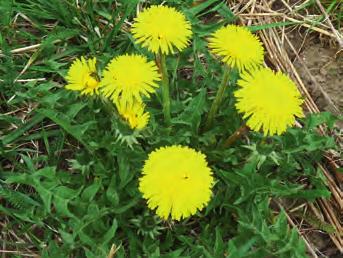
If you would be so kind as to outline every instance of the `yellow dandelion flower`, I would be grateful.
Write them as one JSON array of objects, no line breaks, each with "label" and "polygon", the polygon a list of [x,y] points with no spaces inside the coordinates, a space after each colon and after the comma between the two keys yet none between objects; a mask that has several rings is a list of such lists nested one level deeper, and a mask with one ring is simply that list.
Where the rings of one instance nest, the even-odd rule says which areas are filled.
[{"label": "yellow dandelion flower", "polygon": [[83,57],[79,58],[81,59],[76,59],[72,64],[67,74],[66,79],[68,83],[65,87],[70,90],[79,91],[83,94],[88,95],[98,94],[98,89],[99,83],[96,77],[96,58],[90,59],[88,60]]},{"label": "yellow dandelion flower", "polygon": [[131,106],[135,101],[142,102],[142,95],[149,97],[152,92],[153,94],[158,86],[157,82],[160,81],[160,76],[156,65],[153,61],[148,61],[146,57],[134,54],[130,55],[126,54],[113,58],[111,62],[108,65],[103,73],[103,78],[100,83],[101,91],[105,96],[111,98],[116,104],[119,100]]},{"label": "yellow dandelion flower", "polygon": [[120,103],[116,104],[118,112],[126,121],[132,129],[136,129],[140,130],[144,128],[145,128],[149,121],[150,116],[148,112],[144,112],[145,105],[142,103],[138,102],[134,102],[132,105],[128,105],[124,103]]},{"label": "yellow dandelion flower", "polygon": [[142,11],[135,19],[135,22],[132,27],[133,37],[136,39],[137,43],[141,43],[143,47],[147,47],[151,52],[156,53],[162,52],[164,54],[174,53],[175,48],[180,51],[187,47],[192,34],[190,22],[186,20],[185,16],[174,8],[166,6],[156,5]]},{"label": "yellow dandelion flower", "polygon": [[264,50],[262,45],[259,39],[248,30],[247,28],[234,25],[229,25],[219,29],[213,33],[211,38],[209,38],[209,47],[212,53],[220,56],[223,62],[227,63],[228,66],[237,68],[240,72],[244,70],[250,70],[255,69],[260,66],[263,62],[264,58]]},{"label": "yellow dandelion flower", "polygon": [[201,210],[209,201],[212,193],[211,189],[213,184],[213,179],[211,169],[209,168],[204,155],[188,147],[173,145],[174,146],[163,147],[151,153],[146,161],[142,171],[143,175],[140,179],[139,188],[147,202],[150,209],[157,208],[156,212],[161,218],[168,219],[170,214],[172,219],[179,220],[195,214],[197,210]]},{"label": "yellow dandelion flower", "polygon": [[258,131],[262,128],[265,135],[281,134],[286,131],[287,127],[295,124],[295,117],[303,117],[303,112],[301,106],[303,102],[301,95],[293,81],[287,76],[280,72],[275,73],[270,68],[263,68],[250,73],[243,73],[237,83],[241,88],[237,90],[234,94],[237,99],[236,107],[240,113],[244,113],[244,118],[248,118],[247,125],[253,130]]}]

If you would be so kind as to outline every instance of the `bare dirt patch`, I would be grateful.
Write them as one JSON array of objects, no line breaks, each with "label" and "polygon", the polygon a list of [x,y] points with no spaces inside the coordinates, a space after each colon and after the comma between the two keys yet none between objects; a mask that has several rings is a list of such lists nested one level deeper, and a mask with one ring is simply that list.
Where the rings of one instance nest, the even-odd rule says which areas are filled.
[{"label": "bare dirt patch", "polygon": [[[342,113],[343,109],[343,52],[337,51],[336,47],[327,45],[324,43],[314,39],[309,39],[305,41],[299,54],[299,58],[295,58],[294,64],[313,98],[320,110],[332,112],[336,114]],[[293,40],[298,41],[293,34]]]}]

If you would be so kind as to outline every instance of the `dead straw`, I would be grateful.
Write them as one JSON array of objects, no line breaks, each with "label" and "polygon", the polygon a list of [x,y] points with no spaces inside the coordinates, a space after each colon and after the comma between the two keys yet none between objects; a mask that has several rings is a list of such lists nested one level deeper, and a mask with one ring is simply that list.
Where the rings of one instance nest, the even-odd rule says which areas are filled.
[{"label": "dead straw", "polygon": [[[292,21],[297,23],[295,27],[305,27],[322,36],[336,39],[339,47],[342,48],[342,37],[339,31],[334,28],[329,16],[321,4],[320,1],[316,0],[317,4],[325,18],[325,23],[319,23],[312,18],[317,17],[309,13],[306,15],[296,11],[296,6],[299,1],[291,5],[288,1],[277,1],[282,3],[282,7],[275,11],[271,7],[275,0],[269,1],[264,0],[248,1],[241,1],[228,4],[234,6],[235,13],[239,18],[242,24],[249,25],[260,25],[284,21]],[[317,83],[304,62],[300,59],[299,54],[300,50],[296,50],[286,31],[285,26],[277,28],[270,28],[259,32],[259,35],[265,47],[268,57],[268,61],[273,65],[275,69],[280,70],[290,75],[294,80],[305,99],[305,107],[309,113],[316,113],[320,111],[309,92],[306,85],[301,78],[290,57],[290,54],[294,55],[301,63],[317,88],[320,91],[331,108],[336,114],[341,114],[339,110],[324,89]],[[330,199],[318,199],[315,204],[307,203],[311,211],[318,220],[329,224],[335,229],[335,233],[327,233],[334,244],[341,253],[343,253],[343,231],[339,216],[343,211],[343,194],[337,182],[328,167],[324,164],[317,164],[327,179],[327,185],[333,195]],[[318,257],[312,243],[302,235],[302,224],[296,224],[292,218],[292,212],[288,211],[286,214],[289,224],[297,229],[300,235],[304,240],[310,254],[314,257]],[[340,162],[339,158],[332,158],[331,152],[324,155],[329,165],[335,168],[339,167],[338,162]],[[319,129],[319,133],[324,134],[328,133],[327,129],[322,126]],[[285,49],[290,49],[290,53]]]}]

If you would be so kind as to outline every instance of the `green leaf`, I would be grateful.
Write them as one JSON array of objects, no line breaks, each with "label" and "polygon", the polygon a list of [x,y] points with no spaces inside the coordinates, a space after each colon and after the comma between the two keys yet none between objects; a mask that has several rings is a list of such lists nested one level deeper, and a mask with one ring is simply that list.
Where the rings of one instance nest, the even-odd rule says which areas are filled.
[{"label": "green leaf", "polygon": [[100,242],[101,243],[104,245],[106,245],[113,239],[118,228],[118,223],[116,219],[114,218],[112,222],[112,224],[110,228],[105,234],[102,238]]},{"label": "green leaf", "polygon": [[183,122],[189,125],[194,133],[197,133],[198,130],[201,122],[201,117],[204,112],[205,108],[206,98],[206,91],[203,87],[203,89],[201,89],[197,96],[191,99],[184,112],[181,113],[177,120],[181,122]]},{"label": "green leaf", "polygon": [[9,134],[4,136],[1,138],[0,139],[4,145],[10,144],[11,143],[18,139],[19,137],[23,136],[24,133],[39,123],[43,120],[45,116],[41,114],[35,114],[28,122],[21,127]]},{"label": "green leaf", "polygon": [[111,46],[110,44],[114,36],[116,36],[119,31],[121,28],[121,27],[127,18],[133,11],[136,7],[139,0],[131,0],[125,2],[125,10],[124,14],[121,15],[119,20],[115,25],[115,26],[110,32],[107,36],[104,45],[104,50],[109,50],[110,46]]},{"label": "green leaf", "polygon": [[70,217],[74,217],[74,214],[71,213],[68,207],[68,205],[70,201],[78,196],[82,190],[83,187],[81,187],[77,190],[72,189],[65,186],[57,186],[53,191],[53,202],[56,209],[57,214],[64,216]]},{"label": "green leaf", "polygon": [[291,25],[298,24],[301,22],[297,22],[287,21],[285,22],[278,22],[267,24],[260,25],[256,25],[248,26],[248,28],[251,32],[255,32],[261,30],[263,30],[271,28],[275,28]]},{"label": "green leaf", "polygon": [[313,129],[322,124],[328,125],[327,126],[331,129],[332,129],[338,118],[331,113],[329,112],[320,112],[322,113],[318,113],[310,114],[307,118],[305,122],[305,127],[308,129]]},{"label": "green leaf", "polygon": [[55,111],[48,109],[39,109],[37,112],[44,115],[63,128],[66,132],[72,136],[86,147],[88,151],[92,152],[92,150],[91,146],[86,143],[87,142],[83,140],[84,133],[88,130],[90,126],[96,123],[95,121],[89,121],[83,124],[79,125],[73,125],[69,122],[69,118],[67,117],[63,114],[58,113]]},{"label": "green leaf", "polygon": [[106,191],[106,197],[111,204],[112,205],[115,207],[116,206],[119,204],[119,196],[116,190],[116,175],[114,174],[111,179],[110,183]]},{"label": "green leaf", "polygon": [[73,119],[83,108],[87,106],[87,103],[85,102],[79,102],[69,105],[68,110],[66,114],[70,119]]},{"label": "green leaf", "polygon": [[96,194],[100,188],[102,184],[102,183],[101,179],[99,179],[95,178],[94,182],[91,185],[84,189],[84,191],[82,193],[81,198],[87,202],[91,202],[94,198]]},{"label": "green leaf", "polygon": [[208,7],[217,2],[221,2],[221,0],[209,0],[205,1],[187,10],[187,12],[193,16],[195,16],[201,12],[207,9]]},{"label": "green leaf", "polygon": [[219,257],[223,256],[224,252],[224,242],[222,236],[221,230],[220,227],[216,227],[215,230],[215,242],[214,247],[215,257]]},{"label": "green leaf", "polygon": [[119,173],[120,182],[119,185],[119,189],[123,189],[133,178],[134,177],[134,173],[130,168],[130,163],[126,154],[119,154],[117,158],[118,159]]},{"label": "green leaf", "polygon": [[140,199],[141,198],[135,197],[137,198],[133,198],[126,203],[126,204],[119,207],[114,208],[114,211],[112,211],[116,214],[121,214],[125,212],[136,205]]}]

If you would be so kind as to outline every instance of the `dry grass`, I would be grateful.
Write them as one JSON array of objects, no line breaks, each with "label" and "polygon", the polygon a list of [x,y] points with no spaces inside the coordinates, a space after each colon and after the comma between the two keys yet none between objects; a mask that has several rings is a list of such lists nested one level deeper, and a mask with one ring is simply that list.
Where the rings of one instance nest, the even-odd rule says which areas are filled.
[{"label": "dry grass", "polygon": [[[336,56],[343,54],[343,40],[341,31],[336,30],[329,16],[320,1],[316,0],[316,4],[322,13],[318,14],[310,13],[308,9],[305,14],[296,11],[299,7],[309,1],[269,0],[244,0],[233,3],[228,3],[243,24],[250,25],[260,25],[272,23],[290,21],[299,23],[294,26],[284,26],[262,30],[259,34],[266,48],[269,62],[277,69],[287,73],[294,79],[305,98],[305,106],[308,112],[313,113],[319,112],[320,110],[309,93],[307,86],[303,81],[294,65],[290,55],[294,56],[299,60],[317,88],[322,94],[337,115],[341,115],[340,111],[333,102],[325,91],[316,81],[314,77],[299,56],[300,49],[296,49],[288,35],[293,30],[304,28],[311,31],[304,31],[304,37],[303,46],[309,32],[317,33],[319,37],[324,38],[332,43],[337,49]],[[343,252],[343,230],[342,226],[343,196],[342,190],[339,185],[343,181],[337,169],[341,166],[342,162],[336,153],[327,153],[324,164],[317,164],[327,179],[328,186],[332,194],[331,199],[320,199],[314,203],[308,203],[301,205],[301,209],[304,211],[303,218],[306,218],[308,212],[312,214],[323,223],[332,225],[335,229],[335,233],[327,233],[333,243],[342,254]],[[303,219],[300,221],[296,220],[296,216],[291,212],[296,210],[296,207],[290,210],[288,206],[288,220],[290,224],[296,227],[303,238],[311,255],[316,258],[318,253],[320,253],[315,244],[311,243],[310,232],[308,228],[309,223],[303,223]],[[322,127],[319,129],[321,134],[333,134]],[[316,22],[316,19],[322,14],[325,18],[322,22]],[[336,132],[335,136],[338,142],[342,142],[341,135]],[[312,231],[319,230],[312,227]]]}]

